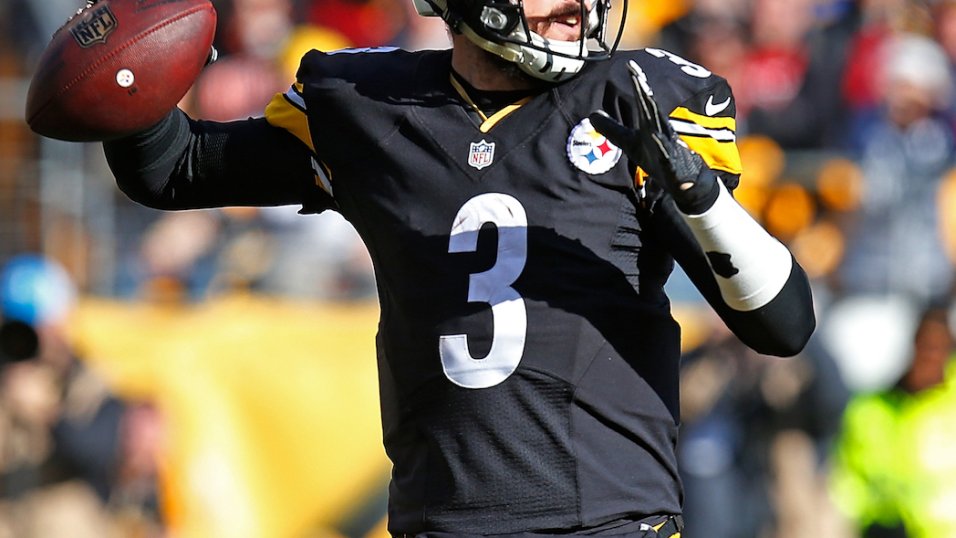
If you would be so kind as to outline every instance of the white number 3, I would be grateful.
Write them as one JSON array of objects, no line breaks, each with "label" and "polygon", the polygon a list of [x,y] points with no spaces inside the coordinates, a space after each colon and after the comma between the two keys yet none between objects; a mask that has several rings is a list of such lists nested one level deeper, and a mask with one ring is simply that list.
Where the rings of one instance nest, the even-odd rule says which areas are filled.
[{"label": "white number 3", "polygon": [[494,386],[504,381],[515,371],[522,357],[526,338],[527,320],[525,304],[519,293],[511,287],[523,271],[527,257],[527,218],[523,205],[513,197],[498,193],[488,193],[474,197],[464,204],[457,214],[452,227],[449,243],[449,253],[472,252],[476,250],[479,229],[486,223],[495,224],[498,232],[497,258],[494,265],[486,271],[470,274],[467,302],[482,302],[490,305],[493,318],[493,337],[490,350],[484,358],[476,359],[469,350],[467,334],[444,335],[440,337],[439,348],[444,374],[454,383],[465,388],[476,389]]},{"label": "white number 3", "polygon": [[700,78],[706,78],[711,76],[713,73],[704,67],[689,61],[671,52],[654,48],[646,48],[645,51],[654,56],[661,58],[666,58],[673,63],[681,67],[682,71],[689,75]]}]

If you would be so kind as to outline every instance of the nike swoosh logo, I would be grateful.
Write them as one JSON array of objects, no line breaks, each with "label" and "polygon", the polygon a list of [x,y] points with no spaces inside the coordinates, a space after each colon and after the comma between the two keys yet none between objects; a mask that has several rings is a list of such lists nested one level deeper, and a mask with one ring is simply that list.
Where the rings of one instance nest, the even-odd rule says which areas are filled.
[{"label": "nike swoosh logo", "polygon": [[729,106],[731,99],[729,96],[725,101],[716,104],[713,102],[714,96],[710,95],[706,104],[705,105],[705,111],[706,115],[710,116],[714,116],[719,113],[725,110]]}]

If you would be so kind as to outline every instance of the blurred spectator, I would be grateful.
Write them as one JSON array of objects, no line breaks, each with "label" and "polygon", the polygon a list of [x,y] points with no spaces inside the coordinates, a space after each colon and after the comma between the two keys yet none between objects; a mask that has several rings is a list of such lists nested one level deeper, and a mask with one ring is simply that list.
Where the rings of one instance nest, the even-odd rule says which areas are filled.
[{"label": "blurred spectator", "polygon": [[897,383],[889,389],[855,396],[849,404],[835,454],[832,481],[833,497],[859,535],[865,538],[878,537],[924,538],[956,536],[956,459],[952,453],[956,442],[956,364],[952,359],[954,345],[947,305],[932,305],[924,311],[913,337],[909,365]]},{"label": "blurred spectator", "polygon": [[72,14],[85,5],[85,0],[7,0],[0,7],[1,22],[0,27],[22,53],[25,65],[32,65],[39,57],[55,32]]},{"label": "blurred spectator", "polygon": [[735,88],[738,118],[746,118],[753,108],[762,108],[772,111],[781,109],[795,98],[807,69],[808,60],[805,39],[812,25],[812,5],[810,0],[754,0],[751,13],[750,28],[751,40],[750,49],[745,57],[741,76],[744,83]]},{"label": "blurred spectator", "polygon": [[737,102],[738,134],[766,135],[785,149],[823,148],[836,144],[841,117],[840,82],[845,61],[846,47],[858,26],[855,5],[842,0],[822,2],[803,0],[758,0],[752,3],[702,0],[695,3],[689,13],[666,27],[661,32],[659,46],[684,56],[726,78],[734,89]]},{"label": "blurred spectator", "polygon": [[[262,277],[261,289],[273,294],[301,299],[341,300],[373,300],[376,290],[371,261],[366,248],[354,228],[337,213],[330,212],[304,217],[289,209],[279,207],[259,210],[263,219],[280,240],[275,242],[274,262]],[[301,248],[307,244],[310,248]]]},{"label": "blurred spectator", "polygon": [[867,141],[876,137],[871,134],[875,123],[886,123],[898,130],[905,131],[925,119],[936,119],[951,105],[953,94],[953,82],[950,75],[950,64],[944,49],[936,42],[922,35],[910,33],[899,33],[888,39],[881,49],[878,59],[880,66],[878,84],[873,90],[876,99],[875,106],[864,110],[857,110],[854,116],[854,129],[851,133],[849,149],[859,155],[865,153]]},{"label": "blurred spectator", "polygon": [[[51,536],[102,537],[114,532],[114,523],[109,517],[110,509],[129,506],[125,495],[130,473],[119,474],[132,451],[120,449],[134,441],[137,429],[123,429],[127,405],[110,393],[103,380],[75,357],[68,340],[68,319],[77,293],[66,270],[51,260],[33,255],[20,255],[8,261],[0,275],[0,360],[0,533],[25,538],[45,538]],[[136,527],[148,532],[142,536],[156,536],[160,529],[153,493],[152,473],[137,472],[142,480],[150,484],[147,495],[137,495],[137,506],[142,508]]]},{"label": "blurred spectator", "polygon": [[436,49],[449,48],[451,41],[446,24],[438,18],[430,17],[419,17],[415,9],[412,1],[402,2],[406,7],[407,13],[407,25],[400,46],[409,50]]},{"label": "blurred spectator", "polygon": [[200,300],[206,297],[216,276],[217,268],[217,257],[224,246],[219,243],[229,236],[224,230],[231,219],[226,218],[223,212],[205,211],[192,211],[175,214],[164,215],[149,214],[154,219],[136,234],[136,243],[123,253],[123,264],[118,277],[118,295],[125,297],[158,300]]},{"label": "blurred spectator", "polygon": [[859,26],[850,43],[842,80],[844,104],[853,112],[877,107],[880,100],[880,90],[883,62],[883,46],[894,34],[905,29],[909,7],[906,0],[856,0],[858,12]]},{"label": "blurred spectator", "polygon": [[301,216],[293,207],[270,207],[266,208],[229,208],[222,210],[187,211],[160,215],[139,237],[139,247],[128,254],[122,275],[122,292],[124,296],[166,303],[197,302],[218,294],[239,290],[292,298],[343,301],[365,300],[374,296],[375,284],[370,258],[353,227],[336,214]]},{"label": "blurred spectator", "polygon": [[[657,46],[675,53],[680,54],[678,50],[662,46],[662,38],[665,33],[664,29],[672,26],[679,21],[687,19],[690,11],[703,0],[646,0],[628,4],[628,13],[621,42],[623,48],[635,48],[643,46]],[[614,25],[620,18],[614,18]]]},{"label": "blurred spectator", "polygon": [[[762,56],[763,70],[773,69],[775,63],[781,63],[776,69],[780,74],[777,88],[769,87],[763,90],[771,94],[780,92],[770,99],[761,98],[752,103],[742,118],[746,133],[767,135],[786,149],[830,149],[839,146],[845,121],[841,89],[842,74],[846,68],[848,46],[859,28],[859,14],[857,3],[840,0],[811,4],[803,2],[787,3],[787,9],[781,10],[779,4],[770,3],[772,9],[754,10],[754,41],[764,41],[764,52],[756,52],[757,58]],[[766,76],[759,71],[752,76]]]},{"label": "blurred spectator", "polygon": [[905,33],[893,39],[884,50],[880,108],[859,117],[854,127],[854,144],[863,175],[863,192],[860,207],[847,226],[849,241],[845,259],[840,270],[840,291],[848,293],[906,293],[923,300],[948,293],[953,281],[953,268],[943,245],[937,203],[942,179],[954,163],[954,138],[951,126],[941,112],[948,102],[952,91],[946,58],[938,44],[925,37]]},{"label": "blurred spectator", "polygon": [[222,58],[206,68],[193,87],[191,100],[186,101],[188,111],[214,121],[225,121],[260,115],[268,101],[277,93],[285,91],[292,80],[284,71],[279,59],[294,27],[292,0],[233,0],[232,6],[221,25]]},{"label": "blurred spectator", "polygon": [[[781,490],[792,498],[820,499],[825,483],[826,461],[848,394],[834,361],[815,340],[799,356],[784,360],[770,360],[751,351],[715,323],[712,339],[683,358],[681,379],[681,435],[679,441],[679,462],[685,490],[684,509],[685,524],[684,535],[723,538],[793,535],[794,520],[805,525],[822,525],[826,507],[824,502],[805,508],[805,512],[794,514],[795,507],[784,505],[780,495]],[[784,467],[806,461],[803,479],[782,481],[791,477]],[[818,527],[802,536],[832,536]]]},{"label": "blurred spectator", "polygon": [[305,21],[316,26],[331,28],[339,32],[356,47],[370,47],[388,45],[400,45],[409,20],[409,13],[406,4],[411,4],[410,0],[315,0],[305,3]]},{"label": "blurred spectator", "polygon": [[350,47],[351,43],[340,33],[332,29],[307,24],[303,24],[295,27],[291,32],[278,58],[279,65],[288,85],[293,81],[301,59],[306,53],[313,49],[325,52],[334,51]]},{"label": "blurred spectator", "polygon": [[[135,262],[141,294],[170,296],[169,291],[196,301],[209,293],[238,288],[292,297],[335,299],[359,299],[368,297],[375,286],[366,252],[350,225],[339,224],[330,215],[301,217],[292,206],[262,209],[234,209],[161,215],[148,232]],[[192,90],[191,111],[206,118],[223,121],[261,115],[267,102],[277,93],[285,91],[292,82],[301,56],[311,49],[332,51],[355,45],[381,45],[399,38],[409,7],[391,0],[295,3],[291,0],[233,0],[223,19],[222,59],[207,67]],[[301,249],[306,243],[318,249]]]},{"label": "blurred spectator", "polygon": [[[956,87],[956,0],[941,0],[935,3],[932,13],[933,27],[933,36],[940,45],[948,58],[951,86]],[[947,109],[947,115],[952,122],[956,122],[956,100],[950,99]]]},{"label": "blurred spectator", "polygon": [[701,65],[727,79],[731,86],[737,92],[739,86],[744,84],[740,76],[740,68],[749,46],[749,38],[747,27],[750,16],[749,8],[746,2],[739,0],[697,0],[686,13],[661,29],[655,45]]}]

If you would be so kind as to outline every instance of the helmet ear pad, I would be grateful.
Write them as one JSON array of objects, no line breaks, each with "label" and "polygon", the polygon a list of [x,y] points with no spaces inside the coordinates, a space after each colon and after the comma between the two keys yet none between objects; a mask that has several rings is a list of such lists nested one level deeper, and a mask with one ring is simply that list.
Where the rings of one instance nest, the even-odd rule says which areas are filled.
[{"label": "helmet ear pad", "polygon": [[472,29],[479,35],[483,37],[498,40],[508,38],[523,20],[523,6],[520,2],[514,3],[498,0],[489,2],[471,1],[463,2],[467,7],[466,21],[478,21],[478,24],[472,25]]}]

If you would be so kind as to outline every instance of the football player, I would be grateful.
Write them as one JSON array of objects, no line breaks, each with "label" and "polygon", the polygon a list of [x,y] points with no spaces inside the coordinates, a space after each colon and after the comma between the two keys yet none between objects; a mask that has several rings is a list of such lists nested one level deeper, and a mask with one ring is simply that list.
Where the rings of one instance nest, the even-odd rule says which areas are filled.
[{"label": "football player", "polygon": [[731,330],[748,345],[765,354],[788,356],[801,351],[815,325],[807,278],[786,247],[772,237],[735,202],[731,194],[742,172],[735,142],[734,97],[724,79],[663,49],[618,51],[607,33],[611,0],[414,0],[419,15],[441,17],[450,29],[451,49],[413,52],[391,49],[309,52],[302,59],[295,84],[266,107],[263,117],[228,123],[196,121],[177,109],[148,131],[104,145],[119,188],[141,204],[164,209],[297,204],[303,213],[337,210],[356,227],[373,259],[381,308],[377,342],[385,450],[393,463],[388,529],[395,536],[583,534],[633,536],[679,536],[682,493],[677,470],[679,328],[672,317],[664,286],[676,260]]}]

